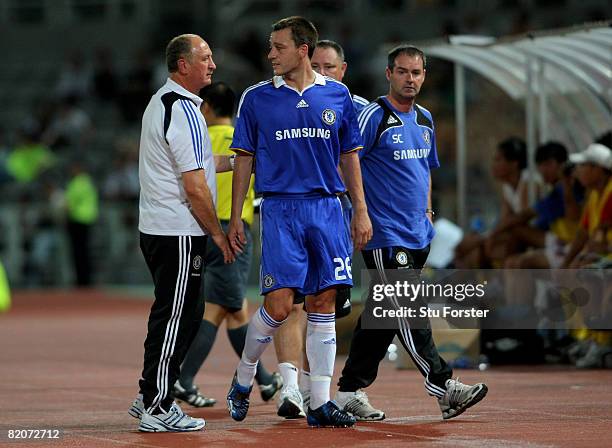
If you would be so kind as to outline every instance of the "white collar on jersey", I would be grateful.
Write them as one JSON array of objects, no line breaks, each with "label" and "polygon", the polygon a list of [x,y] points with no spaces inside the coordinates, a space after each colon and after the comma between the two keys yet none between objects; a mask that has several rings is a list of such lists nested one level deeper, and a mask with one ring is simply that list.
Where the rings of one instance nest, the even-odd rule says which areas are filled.
[{"label": "white collar on jersey", "polygon": [[200,106],[203,100],[198,96],[192,93],[180,85],[170,78],[167,78],[166,84],[171,90],[176,92],[191,99],[196,103],[197,107],[201,107]]},{"label": "white collar on jersey", "polygon": [[[287,84],[283,77],[281,76],[274,76],[273,79],[273,83],[275,88],[279,88]],[[315,75],[314,84],[322,85],[326,85],[326,80],[324,76],[313,70],[313,72]]]}]

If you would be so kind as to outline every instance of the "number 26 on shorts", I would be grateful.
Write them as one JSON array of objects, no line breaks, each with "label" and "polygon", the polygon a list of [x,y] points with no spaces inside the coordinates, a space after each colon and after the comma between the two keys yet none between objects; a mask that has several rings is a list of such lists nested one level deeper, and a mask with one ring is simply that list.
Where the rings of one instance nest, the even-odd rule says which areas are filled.
[{"label": "number 26 on shorts", "polygon": [[347,278],[352,279],[351,265],[351,261],[350,257],[346,257],[346,260],[338,257],[333,259],[334,264],[336,265],[335,272],[335,280],[346,280]]}]

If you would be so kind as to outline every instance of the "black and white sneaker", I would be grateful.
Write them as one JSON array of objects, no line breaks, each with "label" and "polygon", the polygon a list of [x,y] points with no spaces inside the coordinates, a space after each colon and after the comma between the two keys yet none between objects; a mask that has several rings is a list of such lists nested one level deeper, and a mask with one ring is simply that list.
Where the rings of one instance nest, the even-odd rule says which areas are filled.
[{"label": "black and white sneaker", "polygon": [[458,380],[448,379],[445,384],[446,388],[446,392],[444,396],[438,399],[439,406],[442,412],[443,419],[450,419],[462,414],[465,410],[481,401],[486,395],[488,391],[487,385],[480,383],[471,386],[462,383]]},{"label": "black and white sneaker", "polygon": [[259,384],[259,388],[262,400],[266,402],[274,398],[276,394],[283,386],[283,380],[281,375],[277,372],[272,372],[272,382],[268,384]]},{"label": "black and white sneaker", "polygon": [[174,395],[176,399],[186,403],[194,407],[200,408],[205,407],[212,407],[216,402],[215,398],[210,398],[203,396],[195,386],[191,390],[185,389],[180,383],[178,379],[174,385]]}]

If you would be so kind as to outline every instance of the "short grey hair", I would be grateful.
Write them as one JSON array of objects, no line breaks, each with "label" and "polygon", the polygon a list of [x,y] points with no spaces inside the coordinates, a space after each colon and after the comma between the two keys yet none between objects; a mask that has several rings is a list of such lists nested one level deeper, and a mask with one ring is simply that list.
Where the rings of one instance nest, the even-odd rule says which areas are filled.
[{"label": "short grey hair", "polygon": [[184,34],[175,37],[169,42],[166,48],[166,61],[168,72],[173,73],[178,71],[178,60],[182,58],[190,59],[193,45],[192,44],[192,39],[197,36],[193,34]]}]

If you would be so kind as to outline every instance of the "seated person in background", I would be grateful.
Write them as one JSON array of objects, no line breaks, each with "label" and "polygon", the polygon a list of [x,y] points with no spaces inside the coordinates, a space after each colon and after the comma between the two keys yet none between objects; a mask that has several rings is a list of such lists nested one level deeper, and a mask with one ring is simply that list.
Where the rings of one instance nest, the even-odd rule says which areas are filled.
[{"label": "seated person in background", "polygon": [[498,224],[487,237],[475,234],[467,235],[457,247],[455,253],[455,264],[457,268],[464,269],[479,267],[489,267],[494,260],[504,259],[507,253],[515,253],[515,248],[507,247],[508,235],[499,230],[507,221],[524,210],[528,208],[528,188],[529,176],[526,170],[527,164],[527,154],[525,142],[521,139],[516,137],[510,137],[499,144],[494,156],[491,169],[493,177],[502,183],[502,195],[500,219]]},{"label": "seated person in background", "polygon": [[[515,269],[543,269],[558,268],[562,262],[568,246],[575,236],[581,211],[580,205],[584,195],[581,185],[574,179],[566,164],[568,157],[566,148],[561,143],[549,142],[538,147],[536,153],[536,162],[539,173],[552,190],[532,207],[514,215],[498,227],[499,231],[508,233],[516,246],[522,245],[533,249],[508,257],[504,263],[504,284],[506,303],[511,306],[521,305],[530,308],[534,305],[535,293],[535,276],[517,271]],[[542,279],[548,279],[548,271],[542,274]],[[533,225],[528,223],[535,218]]]},{"label": "seated person in background", "polygon": [[[512,238],[517,242],[540,250],[533,250],[509,257],[504,264],[507,269],[527,268],[538,269],[558,268],[562,262],[568,245],[574,238],[577,230],[581,212],[581,205],[584,194],[581,185],[572,177],[571,166],[567,166],[567,150],[562,144],[555,142],[548,142],[538,147],[536,153],[536,162],[538,170],[545,183],[551,186],[552,190],[532,207],[512,216],[497,228],[502,232],[509,232]],[[535,218],[533,225],[529,225],[530,221]]]},{"label": "seated person in background", "polygon": [[[577,164],[576,174],[579,181],[588,190],[588,194],[577,234],[561,266],[563,268],[589,268],[601,269],[605,277],[606,269],[612,268],[612,149],[602,144],[596,143],[591,145],[584,151],[570,156],[570,161]],[[609,331],[593,331],[588,329],[590,318],[602,315],[607,315],[610,311],[611,291],[604,279],[602,291],[591,289],[596,286],[596,282],[585,282],[585,286],[589,289],[589,301],[583,311],[585,317],[585,328],[572,332],[578,341],[569,351],[569,356],[579,368],[601,367],[605,357],[611,354],[612,336]]]},{"label": "seated person in background", "polygon": [[610,256],[612,239],[612,150],[604,145],[596,143],[591,145],[584,151],[570,156],[570,161],[577,164],[576,175],[581,184],[588,190],[588,194],[577,234],[561,266],[563,268],[578,268]]}]

